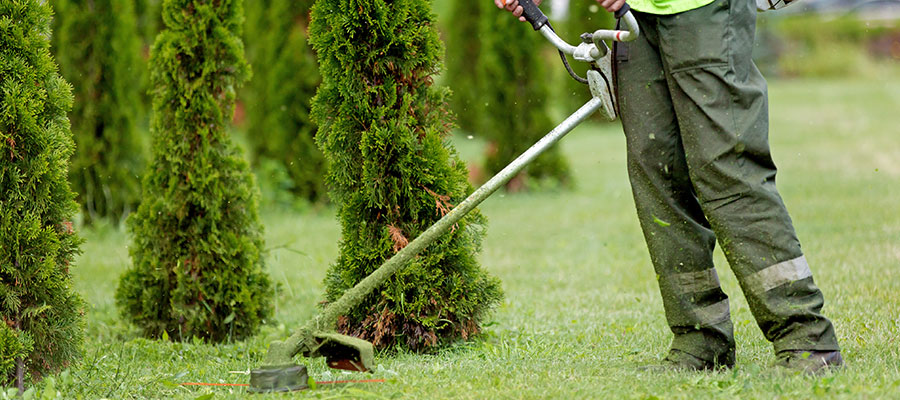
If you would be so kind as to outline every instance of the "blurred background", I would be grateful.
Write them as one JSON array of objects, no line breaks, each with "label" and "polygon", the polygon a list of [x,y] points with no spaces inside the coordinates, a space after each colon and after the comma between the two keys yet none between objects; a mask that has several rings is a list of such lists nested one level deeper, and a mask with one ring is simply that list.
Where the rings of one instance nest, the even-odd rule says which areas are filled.
[{"label": "blurred background", "polygon": [[[149,156],[149,95],[147,63],[154,38],[161,28],[159,0],[52,0],[56,13],[53,48],[63,75],[75,87],[76,107],[70,115],[78,149],[71,165],[71,179],[83,208],[81,223],[122,223],[139,199],[140,175]],[[436,78],[436,84],[453,90],[447,102],[456,115],[457,133],[484,145],[477,155],[466,156],[474,183],[481,182],[589,98],[586,88],[569,79],[554,50],[527,26],[496,10],[490,0],[470,1],[433,0],[437,24],[446,45],[445,65]],[[317,130],[308,115],[310,101],[320,80],[315,56],[305,39],[311,1],[260,0],[245,2],[244,45],[253,69],[253,79],[240,91],[235,117],[234,138],[242,145],[257,174],[265,207],[304,209],[327,204],[327,192],[321,180],[324,164],[313,139]],[[802,0],[782,10],[759,14],[755,60],[769,81],[816,79],[851,81],[897,80],[900,75],[900,0]],[[561,36],[574,43],[582,32],[611,27],[615,20],[592,0],[546,0],[542,7]],[[509,185],[512,190],[573,185],[567,160],[553,150]],[[506,119],[491,110],[507,109]],[[585,68],[575,65],[582,76]]]}]

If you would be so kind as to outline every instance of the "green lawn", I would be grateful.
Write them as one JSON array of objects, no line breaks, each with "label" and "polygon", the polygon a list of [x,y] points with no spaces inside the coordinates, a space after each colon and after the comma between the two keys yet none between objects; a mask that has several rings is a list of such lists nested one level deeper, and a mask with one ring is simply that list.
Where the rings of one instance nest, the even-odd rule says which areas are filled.
[{"label": "green lawn", "polygon": [[[721,254],[716,256],[726,292],[732,295],[732,313],[738,339],[738,366],[732,371],[713,373],[660,373],[641,370],[664,355],[670,339],[655,281],[635,215],[624,166],[624,142],[619,125],[585,125],[574,132],[561,144],[572,165],[578,185],[573,190],[511,195],[498,193],[481,206],[490,223],[481,262],[502,281],[507,296],[481,338],[430,354],[379,355],[375,374],[347,374],[326,369],[322,360],[304,360],[317,380],[385,378],[385,383],[320,386],[316,390],[283,395],[262,395],[255,398],[307,397],[328,398],[679,398],[900,398],[900,135],[900,80],[889,82],[859,81],[790,81],[771,84],[772,144],[780,170],[779,187],[792,215],[817,281],[827,297],[825,313],[834,320],[848,367],[837,373],[817,378],[784,374],[768,366],[773,360],[772,348],[761,335]],[[336,256],[339,231],[331,209],[302,214],[268,213],[264,215],[270,274],[281,284],[275,321],[253,340],[218,346],[195,343],[165,343],[141,339],[118,318],[112,298],[117,279],[129,263],[127,233],[108,228],[81,232],[87,240],[74,270],[76,285],[90,305],[87,316],[88,338],[83,361],[41,386],[66,398],[234,398],[247,396],[241,388],[188,388],[179,382],[248,382],[247,370],[256,367],[270,340],[282,338],[313,314],[325,269]],[[467,160],[477,160],[482,149],[477,137],[456,137],[456,145]]]}]

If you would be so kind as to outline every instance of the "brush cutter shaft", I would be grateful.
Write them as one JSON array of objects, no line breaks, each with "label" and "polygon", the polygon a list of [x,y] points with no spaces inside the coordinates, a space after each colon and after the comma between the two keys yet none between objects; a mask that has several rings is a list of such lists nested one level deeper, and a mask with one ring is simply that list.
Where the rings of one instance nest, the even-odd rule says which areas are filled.
[{"label": "brush cutter shaft", "polygon": [[595,96],[463,201],[359,283],[344,293],[340,298],[326,306],[324,310],[285,340],[272,342],[261,367],[251,371],[251,392],[262,392],[296,390],[301,388],[307,378],[305,367],[299,367],[293,364],[293,357],[300,353],[310,357],[323,356],[336,358],[328,363],[330,367],[347,368],[334,364],[344,361],[350,362],[355,370],[371,370],[374,364],[371,344],[362,340],[326,332],[332,332],[339,316],[346,313],[396,273],[406,267],[413,258],[450,229],[466,215],[520,172],[537,157],[560,140],[573,129],[596,111],[604,107],[604,101]]},{"label": "brush cutter shaft", "polygon": [[353,306],[360,303],[364,297],[371,293],[407,264],[410,260],[447,231],[488,197],[518,174],[525,166],[558,141],[601,106],[600,99],[593,98],[583,106],[469,196],[463,201],[397,253],[376,270],[351,289],[347,290],[341,297],[326,307],[321,314],[310,322],[312,330],[322,330],[333,329],[339,316],[344,314]]},{"label": "brush cutter shaft", "polygon": [[338,357],[328,363],[330,367],[347,368],[335,364],[344,361],[350,362],[355,370],[371,370],[374,363],[371,344],[362,340],[335,334],[324,334],[320,332],[332,332],[339,316],[358,304],[393,275],[407,266],[413,258],[450,229],[466,215],[520,172],[532,161],[556,143],[597,110],[604,107],[604,100],[594,97],[585,104],[483,185],[476,190],[463,201],[359,283],[344,293],[340,298],[326,306],[324,310],[285,340],[272,342],[261,367],[251,371],[250,392],[263,392],[297,390],[303,388],[308,377],[305,366],[293,365],[293,357],[299,353],[312,357],[319,356]]},{"label": "brush cutter shaft", "polygon": [[[449,229],[479,204],[519,173],[523,168],[594,112],[603,107],[603,101],[596,95],[588,102],[469,196],[461,203],[416,238],[358,284],[344,293],[340,298],[326,306],[324,310],[295,335],[300,336],[306,332],[325,331],[333,329],[339,316],[344,314],[355,305],[361,303],[364,297],[371,293],[410,261],[417,254]],[[537,6],[530,0],[518,0],[525,10],[525,17],[549,40],[559,49],[569,54],[575,53],[576,47],[570,45],[559,37],[546,22],[546,18]],[[621,37],[635,38],[638,33],[637,24],[626,3],[621,11],[616,13],[616,18],[623,18],[628,31],[611,31],[621,33]]]},{"label": "brush cutter shaft", "polygon": [[[284,386],[303,377],[293,373],[293,357],[301,353],[309,357],[322,356],[343,357],[349,354],[354,367],[359,370],[371,369],[373,363],[371,343],[333,333],[339,317],[347,313],[399,271],[406,267],[413,258],[450,229],[466,215],[525,168],[531,162],[599,109],[608,120],[614,120],[615,114],[612,99],[612,89],[605,77],[609,75],[609,55],[605,44],[601,41],[603,52],[598,51],[598,43],[582,43],[578,46],[572,46],[557,36],[546,22],[546,18],[531,0],[519,0],[526,10],[525,16],[556,47],[582,61],[592,63],[594,68],[588,72],[588,82],[594,97],[469,196],[359,283],[345,292],[340,298],[329,304],[316,316],[285,340],[271,342],[262,368],[252,372],[264,382],[257,385],[259,389]],[[626,10],[619,17],[626,17],[626,26],[636,37],[637,29],[630,12]],[[271,379],[265,378],[274,371],[280,374]],[[337,364],[344,360],[335,358]]]},{"label": "brush cutter shaft", "polygon": [[290,337],[284,343],[291,347],[291,356],[307,349],[306,337],[312,332],[333,330],[339,316],[344,314],[354,306],[361,303],[363,299],[409,263],[416,255],[449,230],[467,214],[514,177],[528,164],[554,144],[601,107],[603,102],[597,98],[593,98],[469,196],[463,201],[364,279],[333,302],[327,305],[323,311]]}]

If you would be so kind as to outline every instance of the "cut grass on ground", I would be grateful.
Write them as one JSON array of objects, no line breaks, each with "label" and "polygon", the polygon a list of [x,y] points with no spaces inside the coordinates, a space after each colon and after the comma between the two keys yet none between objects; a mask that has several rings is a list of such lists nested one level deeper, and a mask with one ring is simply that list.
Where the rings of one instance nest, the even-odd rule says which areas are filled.
[{"label": "cut grass on ground", "polygon": [[[900,396],[900,196],[900,131],[900,82],[791,81],[771,84],[772,144],[780,170],[778,185],[793,217],[817,282],[826,295],[825,313],[834,320],[848,367],[837,373],[817,378],[781,374],[768,366],[773,360],[771,345],[764,340],[721,254],[716,257],[725,290],[732,296],[732,312],[738,343],[738,366],[732,371],[709,373],[659,373],[640,369],[659,360],[670,341],[654,276],[636,219],[624,165],[624,141],[619,125],[586,125],[573,132],[561,145],[572,164],[577,184],[573,190],[511,195],[498,193],[481,207],[490,220],[482,264],[502,280],[507,297],[480,338],[430,354],[379,355],[375,374],[346,374],[325,369],[322,360],[304,360],[318,380],[385,378],[385,383],[321,386],[316,390],[284,395],[259,395],[254,398],[312,397],[319,398],[636,398],[895,398]],[[269,341],[282,338],[312,315],[321,295],[324,271],[337,255],[338,228],[331,209],[303,214],[270,213],[265,216],[269,271],[280,284],[275,322],[249,341],[218,346],[195,343],[168,343],[140,339],[117,316],[112,297],[117,279],[129,263],[126,234],[110,228],[82,232],[87,241],[74,270],[77,289],[89,301],[87,348],[82,362],[38,387],[60,392],[63,398],[240,398],[246,395],[241,388],[180,387],[181,382],[247,383],[247,370],[257,366]],[[482,143],[463,134],[455,139],[465,159],[479,159]]]}]

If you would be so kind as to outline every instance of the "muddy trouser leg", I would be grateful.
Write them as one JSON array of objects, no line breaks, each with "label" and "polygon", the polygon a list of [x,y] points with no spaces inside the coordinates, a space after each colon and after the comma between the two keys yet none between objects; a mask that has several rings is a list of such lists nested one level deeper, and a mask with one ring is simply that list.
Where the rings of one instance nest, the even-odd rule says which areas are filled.
[{"label": "muddy trouser leg", "polygon": [[734,363],[734,341],[727,297],[720,288],[712,257],[716,239],[704,215],[691,184],[680,131],[658,47],[655,16],[637,13],[642,35],[635,41],[618,45],[616,78],[619,95],[619,107],[626,135],[628,172],[639,219],[657,276],[668,323],[674,335],[672,348],[718,364],[729,365]]},{"label": "muddy trouser leg", "polygon": [[[710,224],[744,292],[751,310],[766,338],[773,342],[776,353],[791,350],[835,350],[839,348],[831,322],[820,313],[825,299],[815,284],[789,216],[775,185],[776,168],[770,154],[768,142],[768,111],[766,82],[751,59],[755,29],[755,3],[747,0],[716,0],[711,4],[685,13],[655,17],[658,46],[679,129],[690,179],[703,212]],[[682,247],[680,243],[670,245],[668,251],[677,253]],[[660,226],[654,232],[666,229]]]}]

